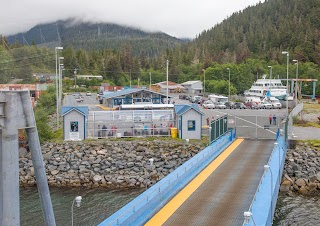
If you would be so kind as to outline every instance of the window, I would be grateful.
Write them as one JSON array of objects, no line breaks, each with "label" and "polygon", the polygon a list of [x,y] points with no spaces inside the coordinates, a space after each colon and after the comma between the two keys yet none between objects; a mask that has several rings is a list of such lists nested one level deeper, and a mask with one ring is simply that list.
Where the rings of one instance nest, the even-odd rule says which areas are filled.
[{"label": "window", "polygon": [[78,121],[71,121],[70,124],[70,132],[78,132]]},{"label": "window", "polygon": [[188,131],[195,131],[195,120],[188,120]]}]

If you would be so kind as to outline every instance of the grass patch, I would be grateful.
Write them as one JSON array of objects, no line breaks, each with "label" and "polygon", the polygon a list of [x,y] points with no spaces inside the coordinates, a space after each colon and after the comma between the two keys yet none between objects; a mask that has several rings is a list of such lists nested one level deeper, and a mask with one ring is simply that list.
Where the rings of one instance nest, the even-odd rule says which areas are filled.
[{"label": "grass patch", "polygon": [[304,103],[303,111],[308,114],[309,113],[319,113],[320,115],[320,105],[317,103]]},{"label": "grass patch", "polygon": [[305,142],[309,145],[307,146],[310,146],[315,149],[319,151],[320,151],[320,140],[308,140]]}]

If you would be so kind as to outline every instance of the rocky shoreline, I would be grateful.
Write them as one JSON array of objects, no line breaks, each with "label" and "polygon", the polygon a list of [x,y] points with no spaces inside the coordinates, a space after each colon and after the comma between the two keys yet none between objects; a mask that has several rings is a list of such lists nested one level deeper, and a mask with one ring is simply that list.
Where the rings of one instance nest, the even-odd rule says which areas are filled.
[{"label": "rocky shoreline", "polygon": [[[47,143],[41,146],[44,159],[49,186],[54,187],[83,187],[87,188],[98,187],[123,188],[148,187],[160,180],[186,161],[195,155],[204,148],[200,143],[190,143],[186,144],[182,141],[165,140],[143,141],[122,141],[96,140],[98,141],[51,143]],[[20,183],[21,186],[35,186],[34,170],[31,158],[31,153],[25,148],[19,148],[19,157]]]},{"label": "rocky shoreline", "polygon": [[[195,155],[205,147],[200,143],[190,143],[186,144],[182,141],[164,140],[144,141],[122,141],[99,140],[87,142],[77,142],[47,143],[41,146],[44,159],[49,186],[54,187],[79,187],[92,188],[98,187],[121,188],[129,188],[148,187],[160,180],[186,161]],[[300,141],[297,144],[293,143],[287,152],[280,191],[285,192],[298,192],[305,195],[312,194],[320,194],[320,147],[311,147],[308,143]],[[20,160],[19,158],[20,181],[20,186],[35,186],[34,170],[31,158],[31,153],[25,148],[19,148]]]},{"label": "rocky shoreline", "polygon": [[285,192],[297,192],[301,194],[305,195],[320,194],[320,146],[311,147],[309,143],[301,141],[297,143],[294,141],[292,141],[290,149],[288,149],[285,162],[282,180],[280,191]]}]

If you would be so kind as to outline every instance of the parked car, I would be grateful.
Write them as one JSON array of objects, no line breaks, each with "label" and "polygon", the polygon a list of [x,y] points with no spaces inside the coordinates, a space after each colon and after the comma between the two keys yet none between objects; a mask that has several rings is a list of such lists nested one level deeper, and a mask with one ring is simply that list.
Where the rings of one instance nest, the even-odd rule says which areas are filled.
[{"label": "parked car", "polygon": [[270,102],[264,101],[260,103],[259,106],[260,109],[271,109],[272,108],[272,104],[268,103]]},{"label": "parked car", "polygon": [[84,100],[82,96],[75,96],[75,100],[78,102],[83,102],[83,100]]},{"label": "parked car", "polygon": [[91,96],[91,92],[89,91],[87,91],[86,94],[86,96]]},{"label": "parked car", "polygon": [[219,103],[214,103],[216,108],[222,109],[226,109],[226,105],[224,103],[218,102]]},{"label": "parked car", "polygon": [[234,105],[234,108],[237,109],[246,109],[247,107],[243,104],[245,103],[240,102],[236,102]]},{"label": "parked car", "polygon": [[235,108],[234,107],[234,102],[228,101],[230,102],[225,102],[225,104],[226,108],[231,109]]},{"label": "parked car", "polygon": [[259,104],[258,104],[255,102],[247,102],[243,104],[249,109],[260,109]]},{"label": "parked car", "polygon": [[260,108],[258,103],[253,101],[250,101],[243,104],[249,109],[260,109]]},{"label": "parked car", "polygon": [[208,100],[209,101],[205,101],[202,106],[204,107],[202,108],[209,109],[215,109],[216,107],[214,103],[212,101]]}]

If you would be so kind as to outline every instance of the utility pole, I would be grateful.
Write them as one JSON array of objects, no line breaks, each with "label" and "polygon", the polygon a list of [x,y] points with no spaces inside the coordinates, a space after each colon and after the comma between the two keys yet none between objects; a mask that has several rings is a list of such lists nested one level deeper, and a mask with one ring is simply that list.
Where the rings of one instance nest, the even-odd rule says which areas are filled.
[{"label": "utility pole", "polygon": [[75,68],[74,71],[74,76],[75,84],[75,89],[77,86],[76,80],[78,79],[76,79],[77,75],[76,77],[77,73],[77,70],[79,69]]},{"label": "utility pole", "polygon": [[131,81],[131,68],[130,70],[129,74],[130,72],[129,77],[130,83],[130,87],[131,89],[131,84],[132,86]]},{"label": "utility pole", "polygon": [[168,94],[168,74],[169,60],[167,60],[166,63],[167,63],[166,66],[166,77],[167,81],[166,83],[167,89],[166,87],[167,101],[167,105],[169,103]]},{"label": "utility pole", "polygon": [[149,90],[151,90],[151,72],[149,72],[150,80],[150,85]]}]

